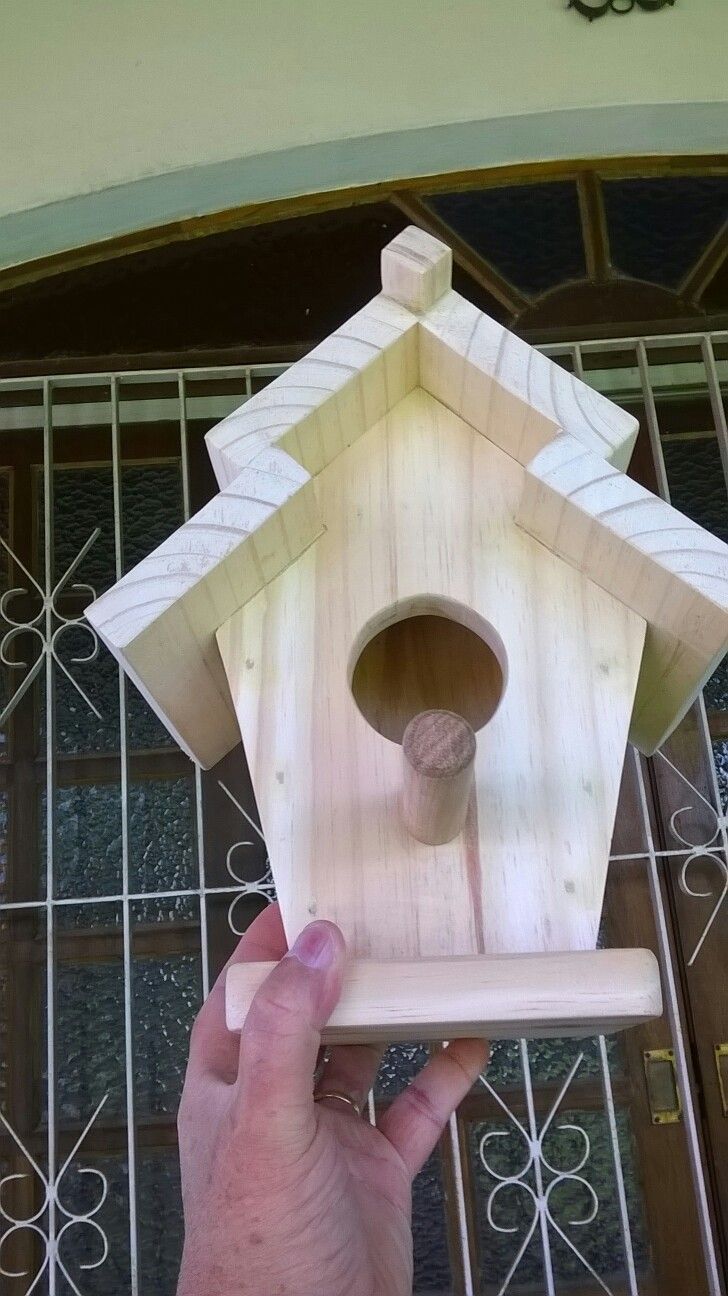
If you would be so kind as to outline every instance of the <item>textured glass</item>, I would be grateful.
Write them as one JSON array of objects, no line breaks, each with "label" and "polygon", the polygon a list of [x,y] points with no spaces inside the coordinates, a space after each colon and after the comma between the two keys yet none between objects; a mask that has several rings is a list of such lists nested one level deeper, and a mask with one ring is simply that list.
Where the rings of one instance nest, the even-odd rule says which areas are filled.
[{"label": "textured glass", "polygon": [[[54,567],[56,580],[62,576],[96,527],[100,532],[74,577],[74,581],[90,583],[99,593],[115,581],[115,545],[112,467],[110,463],[97,467],[58,467],[54,474]],[[183,519],[181,469],[178,463],[122,465],[121,482],[124,570],[128,570],[171,534]],[[42,540],[42,481],[39,473],[37,491],[39,528]]]},{"label": "textured glass", "polygon": [[142,1116],[176,1113],[185,1072],[192,1021],[200,1006],[202,994],[199,955],[180,955],[162,959],[136,959],[133,972],[133,992],[135,1089],[138,1112]]},{"label": "textured glass", "polygon": [[[672,503],[676,508],[723,540],[728,543],[728,496],[717,437],[688,439],[664,439],[663,449]],[[728,658],[727,656],[705,686],[705,703],[710,710],[728,710]]]},{"label": "textured glass", "polygon": [[[532,1082],[546,1084],[564,1080],[579,1055],[583,1055],[577,1074],[578,1078],[600,1075],[600,1063],[597,1038],[585,1039],[558,1038],[529,1040],[528,1053]],[[487,1081],[497,1089],[520,1087],[523,1081],[519,1041],[496,1041],[491,1043],[491,1058],[486,1074]],[[611,1074],[624,1072],[624,1064],[622,1044],[618,1036],[609,1036],[606,1041]]]},{"label": "textured glass", "polygon": [[429,1054],[426,1044],[396,1044],[388,1047],[381,1062],[374,1088],[375,1097],[393,1097],[402,1091],[427,1062]]},{"label": "textured glass", "polygon": [[[97,526],[101,531],[73,576],[73,583],[88,585],[98,595],[115,581],[115,548],[112,469],[110,464],[95,468],[58,468],[54,475],[54,557],[56,581],[63,575]],[[57,644],[62,659],[102,716],[99,720],[61,672],[57,670],[56,723],[58,750],[64,754],[119,750],[119,699],[118,666],[102,645],[94,662],[72,663],[72,657],[88,657],[92,643],[88,634],[78,630],[65,631]],[[123,566],[127,571],[173,532],[183,519],[180,466],[176,463],[122,466]],[[170,735],[132,684],[127,686],[128,743],[132,750],[174,746]],[[42,482],[39,474],[36,494],[40,541],[42,546]]]},{"label": "textured glass", "polygon": [[174,1296],[181,1257],[183,1238],[183,1224],[179,1165],[176,1151],[143,1153],[138,1158],[137,1188],[139,1207],[140,1268],[144,1278],[144,1288],[155,1296]]},{"label": "textured glass", "polygon": [[[62,661],[99,713],[98,717],[60,669],[55,669],[55,726],[56,748],[60,755],[74,755],[84,753],[118,752],[120,747],[119,704],[119,682],[118,667],[112,655],[100,644],[95,660],[75,662],[71,658],[89,658],[93,645],[88,633],[77,627],[65,631],[58,642],[58,651]],[[41,735],[45,735],[45,712],[41,716]]]},{"label": "textured glass", "polygon": [[[63,1179],[61,1189],[61,1201],[66,1208],[80,1214],[94,1211],[100,1199],[101,1182],[96,1176],[78,1173],[84,1169],[93,1169],[104,1175],[108,1185],[106,1200],[92,1218],[103,1230],[109,1245],[107,1260],[96,1268],[81,1268],[96,1263],[103,1253],[102,1240],[92,1226],[80,1224],[69,1228],[65,1233],[60,1246],[60,1255],[73,1281],[84,1296],[130,1296],[129,1200],[127,1162],[123,1157],[92,1157],[85,1155],[83,1146]],[[71,1296],[72,1288],[64,1287],[61,1280],[58,1291]],[[163,1203],[156,1203],[155,1210],[163,1209]]]},{"label": "textured glass", "polygon": [[[553,1169],[542,1163],[543,1191],[555,1182],[548,1204],[550,1215],[580,1254],[607,1284],[624,1277],[623,1245],[608,1123],[602,1112],[565,1109],[558,1114],[543,1140],[543,1156]],[[505,1121],[483,1122],[471,1127],[470,1142],[475,1181],[482,1281],[501,1285],[535,1216],[536,1205],[530,1192],[538,1192],[533,1166],[521,1176],[530,1156],[522,1133]],[[617,1111],[618,1137],[636,1269],[644,1273],[649,1260],[642,1204],[627,1112]],[[590,1281],[587,1269],[549,1223],[550,1246],[556,1280],[565,1284]],[[512,1281],[515,1291],[531,1282],[540,1291],[543,1267],[540,1234],[538,1226]],[[479,1150],[482,1137],[495,1134],[483,1147],[486,1161],[498,1175],[518,1176],[518,1181],[500,1190],[495,1176],[485,1166]],[[594,1219],[583,1226],[572,1222],[586,1219],[594,1209],[594,1197],[570,1171],[587,1181],[596,1195],[598,1206]],[[494,1222],[502,1229],[515,1228],[513,1233],[500,1232],[489,1225],[486,1213],[490,1197]],[[589,1155],[582,1169],[575,1171],[586,1150],[585,1135],[589,1142]]]},{"label": "textured glass", "polygon": [[129,830],[130,886],[132,891],[154,891],[187,889],[197,884],[195,813],[195,789],[192,779],[179,778],[172,780],[150,780],[131,784],[129,790]]},{"label": "textured glass", "polygon": [[125,1108],[123,963],[119,959],[105,964],[60,964],[57,971],[56,1029],[57,1103],[60,1121],[85,1122],[104,1096],[108,1095],[103,1114],[105,1121],[114,1116],[124,1118]]},{"label": "textured glass", "polygon": [[124,570],[128,571],[170,535],[184,521],[180,464],[124,466],[122,474],[122,497]]},{"label": "textured glass", "polygon": [[728,814],[728,740],[725,739],[713,742],[713,752],[722,809],[724,814]]},{"label": "textured glass", "polygon": [[85,784],[58,788],[56,795],[56,837],[55,860],[56,896],[60,898],[89,895],[118,894],[122,889],[122,819],[119,784],[112,783],[103,785]]},{"label": "textured glass", "polygon": [[450,1291],[452,1282],[448,1246],[445,1196],[439,1152],[434,1152],[413,1182],[412,1203],[412,1219],[414,1274],[413,1293],[435,1292],[442,1296],[443,1292]]},{"label": "textured glass", "polygon": [[728,498],[717,437],[702,437],[686,439],[665,438],[662,444],[672,504],[689,517],[728,543]]},{"label": "textured glass", "polygon": [[[97,527],[100,531],[90,550],[74,574],[73,581],[90,584],[98,594],[115,582],[115,556],[112,465],[95,467],[72,467],[56,468],[53,477],[53,510],[54,576],[59,581]],[[37,504],[41,545],[43,536],[42,477],[39,473],[37,484]]]},{"label": "textured glass", "polygon": [[435,195],[427,199],[430,206],[478,253],[488,261],[508,280],[526,293],[537,295],[565,281],[584,278],[586,274],[577,190],[573,181],[489,188],[485,190]]},{"label": "textured glass", "polygon": [[703,176],[642,179],[604,180],[603,189],[612,260],[615,267],[631,276],[676,288],[728,215],[728,178]]}]

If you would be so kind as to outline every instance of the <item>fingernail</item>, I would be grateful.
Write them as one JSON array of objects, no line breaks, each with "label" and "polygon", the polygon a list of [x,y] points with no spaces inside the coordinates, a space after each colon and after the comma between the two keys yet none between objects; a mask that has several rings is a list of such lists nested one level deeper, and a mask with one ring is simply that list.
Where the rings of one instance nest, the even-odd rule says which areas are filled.
[{"label": "fingernail", "polygon": [[309,967],[323,969],[328,968],[332,964],[334,957],[334,946],[330,930],[326,924],[320,922],[310,924],[302,931],[289,952],[289,956],[295,957],[303,964]]}]

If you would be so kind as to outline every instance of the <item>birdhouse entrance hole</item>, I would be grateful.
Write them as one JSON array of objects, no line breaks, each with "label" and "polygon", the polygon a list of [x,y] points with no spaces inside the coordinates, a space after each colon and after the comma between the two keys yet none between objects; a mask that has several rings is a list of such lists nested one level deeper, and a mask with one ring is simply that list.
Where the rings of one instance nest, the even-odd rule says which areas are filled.
[{"label": "birdhouse entrance hole", "polygon": [[384,610],[367,624],[358,637],[350,658],[349,679],[354,700],[367,722],[384,737],[400,744],[408,722],[424,710],[449,710],[463,717],[476,732],[493,717],[503,694],[507,677],[507,662],[504,644],[494,628],[470,608],[451,600],[428,597]]}]

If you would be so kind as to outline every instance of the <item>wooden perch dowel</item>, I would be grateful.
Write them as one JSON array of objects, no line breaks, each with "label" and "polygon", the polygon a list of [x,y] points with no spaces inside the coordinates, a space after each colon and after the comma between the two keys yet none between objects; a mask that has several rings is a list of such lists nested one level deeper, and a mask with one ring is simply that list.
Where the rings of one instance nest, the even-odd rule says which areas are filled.
[{"label": "wooden perch dowel", "polygon": [[[653,952],[639,949],[611,949],[562,953],[397,960],[352,959],[346,966],[342,994],[322,1035],[325,1044],[437,1040],[479,1035],[491,1038],[587,1037],[623,1029],[659,1015],[662,1011],[659,969]],[[232,965],[226,977],[226,1019],[229,1030],[241,1030],[254,995],[275,964],[271,963],[244,963]]]},{"label": "wooden perch dowel", "polygon": [[443,710],[428,710],[417,715],[409,722],[403,737],[403,778],[402,811],[405,826],[415,838],[426,844],[437,845],[451,841],[463,829],[472,788],[476,742],[474,732],[466,720],[452,712]]}]

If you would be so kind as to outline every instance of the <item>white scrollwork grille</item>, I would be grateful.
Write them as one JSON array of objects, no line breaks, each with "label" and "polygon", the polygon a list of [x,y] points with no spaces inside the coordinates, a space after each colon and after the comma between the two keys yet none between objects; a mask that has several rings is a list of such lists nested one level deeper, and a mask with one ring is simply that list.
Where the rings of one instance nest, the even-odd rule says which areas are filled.
[{"label": "white scrollwork grille", "polygon": [[[0,599],[0,667],[11,683],[0,718],[14,726],[35,691],[41,706],[39,750],[25,764],[43,772],[38,787],[41,857],[32,885],[18,887],[0,859],[0,1031],[5,1030],[2,949],[15,950],[14,924],[38,923],[16,946],[43,955],[33,1012],[45,1018],[36,1047],[40,1096],[32,1120],[7,1078],[13,1067],[0,1068],[0,1270],[15,1296],[108,1293],[114,1296],[154,1296],[168,1288],[180,1235],[173,1155],[162,1156],[153,1140],[155,1123],[172,1122],[189,1021],[209,983],[214,930],[240,931],[248,920],[247,901],[269,902],[274,890],[260,829],[232,778],[194,772],[137,711],[138,701],[82,619],[82,602],[122,574],[153,525],[175,526],[191,509],[190,441],[283,369],[283,365],[0,381],[0,446],[3,429],[34,436],[39,444],[36,565],[9,534],[0,536],[11,575]],[[568,1094],[574,1105],[585,1062],[577,1056],[541,1119],[534,1097],[533,1050],[523,1042],[518,1046],[525,1116],[507,1089],[485,1076],[484,1090],[502,1118],[502,1128],[485,1130],[476,1152],[488,1183],[484,1212],[489,1229],[513,1248],[498,1282],[502,1295],[516,1288],[529,1245],[540,1246],[547,1296],[560,1289],[553,1248],[566,1248],[587,1282],[609,1293],[613,1278],[592,1262],[586,1240],[606,1209],[591,1175],[594,1147],[586,1121],[558,1116]],[[686,809],[673,812],[665,850],[653,840],[646,798],[640,802],[644,843],[613,861],[646,871],[650,880],[708,1280],[711,1296],[721,1295],[666,923],[659,887],[658,865],[672,868],[689,902],[706,910],[690,963],[707,950],[728,893],[726,822],[716,784],[708,797],[672,765],[686,789],[686,806],[700,803],[710,829],[695,836]],[[728,442],[714,346],[728,344],[728,335],[550,344],[544,350],[619,401],[643,401],[661,489],[669,497],[669,479],[651,386],[687,381],[708,391],[718,442],[728,464]],[[607,1045],[602,1038],[594,1046],[612,1171],[610,1192],[622,1242],[620,1289],[637,1296],[642,1289],[632,1230]],[[94,1035],[84,1035],[84,1058],[68,1057],[67,948],[89,950],[102,927],[114,953],[87,1007]],[[82,467],[100,514],[71,543],[63,533],[77,506],[57,474],[77,469],[54,463],[54,450],[69,428],[94,442]],[[459,1270],[466,1296],[480,1292],[457,1123],[451,1122],[449,1146],[459,1226]],[[512,1233],[501,1208],[508,1195],[519,1194],[530,1211],[525,1232]],[[207,847],[221,805],[234,808],[216,864]],[[65,735],[66,719],[78,727],[84,713],[98,721],[82,752]],[[89,785],[99,804],[115,804],[113,824],[93,836]],[[160,487],[179,476],[179,513],[165,522]],[[548,1139],[567,1126],[574,1154],[555,1156]],[[507,1128],[519,1152],[505,1171],[497,1155]],[[75,804],[79,804],[74,872],[66,860]],[[82,1210],[67,1191],[73,1173],[88,1186]],[[175,924],[179,943],[170,957],[153,955]],[[697,878],[701,860],[715,870],[713,891]],[[563,1213],[563,1188],[580,1192],[578,1207]],[[138,523],[148,464],[157,472]],[[688,344],[701,352],[700,363],[678,360]],[[13,1263],[23,1237],[30,1263]],[[124,450],[127,424],[136,430],[133,450]],[[720,770],[728,767],[728,756],[715,745]],[[159,460],[143,459],[158,440]],[[641,788],[642,766],[635,758],[634,775]],[[53,488],[66,510],[60,522]],[[70,646],[86,635],[87,652]],[[87,773],[92,764],[101,771],[93,784]],[[102,1131],[112,1151],[99,1152]],[[634,365],[616,358],[632,350]]]}]

